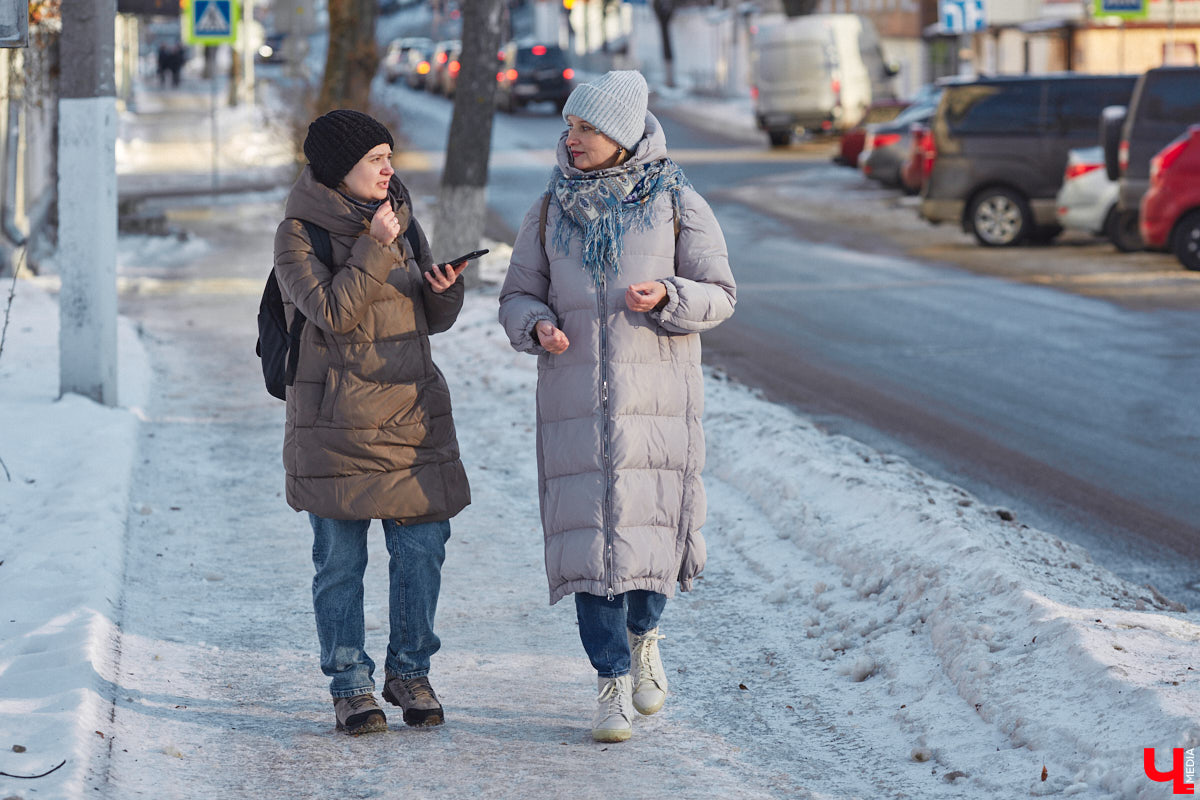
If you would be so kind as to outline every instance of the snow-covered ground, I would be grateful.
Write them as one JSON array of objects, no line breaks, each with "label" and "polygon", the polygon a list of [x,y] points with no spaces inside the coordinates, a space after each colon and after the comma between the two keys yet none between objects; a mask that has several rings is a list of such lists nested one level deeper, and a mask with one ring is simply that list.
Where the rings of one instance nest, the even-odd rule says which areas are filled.
[{"label": "snow-covered ground", "polygon": [[[74,395],[58,399],[57,306],[52,279],[19,280],[0,356],[0,774],[0,798],[255,797],[761,797],[1004,800],[1017,797],[1160,798],[1172,792],[1143,773],[1143,748],[1158,748],[1158,769],[1168,769],[1171,750],[1200,742],[1200,615],[1107,573],[1083,551],[895,458],[821,431],[811,421],[715,374],[707,375],[709,568],[695,590],[668,605],[663,650],[673,693],[663,713],[638,721],[632,742],[597,746],[587,737],[594,683],[576,636],[570,603],[547,608],[536,500],[533,431],[534,359],[511,351],[497,323],[495,282],[504,270],[506,246],[497,242],[483,267],[494,283],[471,292],[457,327],[434,339],[434,355],[450,383],[474,503],[454,521],[439,615],[444,648],[434,659],[433,680],[448,707],[448,725],[434,731],[403,730],[356,739],[335,734],[312,628],[306,522],[285,507],[278,454],[283,407],[263,392],[246,339],[270,250],[270,222],[282,214],[277,194],[214,210],[198,201],[184,218],[209,231],[189,238],[122,237],[119,261],[124,298],[136,297],[139,316],[120,325],[121,407],[106,409]],[[376,541],[368,581],[368,647],[378,656],[385,636],[384,553]],[[705,107],[705,117],[742,113],[735,103]]]},{"label": "snow-covered ground", "polygon": [[[1159,768],[1168,768],[1167,749],[1200,741],[1200,619],[1096,567],[1085,553],[893,458],[820,431],[804,418],[716,375],[708,375],[707,406],[710,568],[697,589],[669,606],[664,651],[675,692],[663,714],[639,723],[622,765],[642,763],[658,777],[626,787],[625,797],[657,796],[665,784],[677,796],[998,798],[1057,794],[1085,797],[1166,797],[1171,791],[1144,776],[1141,748],[1159,747]],[[154,786],[171,786],[161,796],[193,797],[253,785],[257,759],[219,759],[211,736],[170,720],[144,726],[119,721],[140,680],[174,683],[166,700],[177,709],[228,702],[247,720],[286,718],[294,706],[230,682],[223,698],[199,697],[188,672],[252,643],[232,638],[193,640],[188,631],[199,613],[207,630],[238,629],[262,613],[234,592],[209,591],[205,607],[138,568],[135,588],[126,543],[152,515],[172,512],[147,500],[168,489],[175,510],[203,504],[224,491],[216,476],[199,467],[186,486],[136,470],[140,426],[153,415],[164,451],[185,455],[211,448],[214,426],[162,423],[178,387],[160,377],[189,365],[153,363],[130,324],[121,326],[122,407],[105,409],[74,395],[57,400],[57,306],[35,282],[20,281],[0,363],[0,454],[8,470],[0,490],[0,773],[34,775],[67,761],[50,776],[30,780],[0,776],[0,796],[30,798],[152,796]],[[438,765],[438,796],[560,796],[577,783],[584,798],[611,757],[586,740],[591,686],[567,607],[544,608],[531,432],[534,359],[511,352],[495,320],[495,286],[472,292],[458,326],[435,341],[435,355],[450,382],[476,503],[455,522],[441,616],[446,649],[434,661],[451,714],[443,738],[420,739],[421,753],[454,752]],[[387,737],[360,739],[350,748],[332,731],[306,609],[288,631],[306,752],[395,752]],[[230,540],[183,526],[196,585],[219,586]],[[153,595],[160,626],[178,635],[122,642],[119,609],[138,593]],[[304,601],[302,559],[256,560],[251,574],[268,593],[287,585]],[[476,595],[490,586],[545,633],[502,629]],[[303,527],[274,493],[264,493],[259,508],[241,508],[242,516],[275,515],[293,529],[283,539],[304,538]],[[259,385],[239,380],[222,391],[265,409],[263,428],[279,423]],[[196,344],[157,337],[155,356],[183,359]],[[126,240],[122,258],[136,263],[157,240]],[[505,754],[482,785],[477,774],[492,747]],[[114,758],[121,766],[121,783],[102,783],[99,777]],[[506,724],[480,734],[477,715],[504,717]],[[377,595],[369,609],[376,648],[382,614]],[[266,484],[283,481],[272,452]],[[557,675],[548,697],[538,663]],[[554,717],[549,734],[530,735],[529,729]],[[499,245],[490,271],[502,270],[504,247]],[[394,767],[415,780],[420,766]],[[311,796],[291,785],[286,796]]]}]

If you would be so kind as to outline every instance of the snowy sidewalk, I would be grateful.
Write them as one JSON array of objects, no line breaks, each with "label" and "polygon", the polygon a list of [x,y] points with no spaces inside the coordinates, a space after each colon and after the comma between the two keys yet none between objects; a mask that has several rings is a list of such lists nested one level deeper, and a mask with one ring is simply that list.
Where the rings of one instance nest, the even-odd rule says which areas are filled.
[{"label": "snowy sidewalk", "polygon": [[[356,740],[335,733],[311,619],[308,525],[282,500],[282,405],[265,394],[252,355],[253,317],[283,196],[275,195],[175,208],[173,220],[195,234],[186,245],[146,236],[122,239],[121,409],[105,409],[73,395],[57,400],[57,303],[35,280],[18,283],[0,371],[0,505],[0,773],[49,776],[28,780],[0,776],[0,798],[211,797],[664,797],[1004,799],[1035,795],[1111,798],[1169,798],[1171,788],[1144,777],[1141,748],[1157,747],[1159,769],[1168,768],[1167,750],[1200,742],[1200,614],[1171,610],[1149,590],[1117,579],[1074,548],[892,457],[823,433],[805,419],[713,374],[706,380],[710,566],[695,590],[668,605],[662,645],[673,692],[663,713],[638,721],[631,743],[596,746],[587,735],[595,684],[577,639],[570,603],[547,607],[536,497],[533,430],[534,359],[511,351],[497,323],[495,286],[471,292],[458,325],[433,339],[434,355],[450,386],[474,503],[453,522],[438,623],[443,643],[431,676],[448,709],[448,725],[430,732],[404,729]],[[369,650],[380,660],[386,633],[385,556],[376,536],[368,579]]]}]

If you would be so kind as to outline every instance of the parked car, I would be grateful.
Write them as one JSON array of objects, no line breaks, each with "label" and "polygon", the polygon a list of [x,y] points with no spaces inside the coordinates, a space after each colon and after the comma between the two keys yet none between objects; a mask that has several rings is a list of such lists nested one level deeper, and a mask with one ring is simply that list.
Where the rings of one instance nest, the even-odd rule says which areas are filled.
[{"label": "parked car", "polygon": [[429,75],[432,71],[434,45],[431,40],[428,44],[414,46],[406,51],[402,67],[403,78],[408,87],[414,89],[424,89]]},{"label": "parked car", "polygon": [[552,102],[557,111],[561,112],[573,87],[574,71],[567,63],[566,55],[560,46],[529,42],[521,43],[509,42],[501,52],[495,100],[497,106],[511,113],[530,103],[537,102]]},{"label": "parked car", "polygon": [[425,76],[423,87],[426,91],[433,93],[440,93],[443,82],[442,76],[448,68],[450,60],[450,53],[462,45],[458,40],[445,40],[436,43],[430,58],[430,70]]},{"label": "parked car", "polygon": [[438,80],[434,91],[446,97],[453,97],[456,87],[458,74],[461,68],[461,42],[455,42],[453,46],[446,51],[446,60],[443,68],[438,71]]},{"label": "parked car", "polygon": [[889,187],[902,187],[901,171],[904,160],[911,147],[913,124],[926,124],[935,112],[940,95],[933,95],[922,102],[914,104],[890,122],[870,126],[865,151],[860,158],[863,173]]},{"label": "parked car", "polygon": [[260,63],[281,63],[286,59],[284,50],[286,34],[278,32],[265,33],[261,44],[255,54],[255,60]]},{"label": "parked car", "polygon": [[1147,247],[1154,249],[1171,249],[1184,267],[1190,270],[1200,270],[1200,124],[1189,127],[1186,133],[1170,143],[1151,159],[1150,186],[1140,204],[1140,230]]},{"label": "parked car", "polygon": [[1061,230],[1057,223],[1055,199],[1061,184],[1069,149],[1096,144],[1097,122],[1104,107],[1128,102],[1137,76],[1065,74],[992,77],[948,82],[932,123],[936,160],[923,189],[920,215],[928,221],[958,223],[984,246],[1014,246],[1028,239],[1049,240]]},{"label": "parked car", "polygon": [[1108,151],[1106,157],[1110,163],[1115,162],[1119,184],[1118,210],[1121,218],[1119,224],[1135,233],[1139,229],[1137,218],[1141,201],[1150,185],[1150,159],[1191,124],[1200,123],[1200,67],[1162,67],[1149,70],[1139,78],[1128,105],[1115,155]]},{"label": "parked car", "polygon": [[910,129],[910,149],[901,168],[901,186],[906,193],[914,195],[921,192],[933,167],[936,156],[936,151],[932,132],[927,123],[914,123]]},{"label": "parked car", "polygon": [[899,70],[884,58],[879,37],[870,19],[854,14],[813,14],[791,18],[780,16],[760,24],[751,37],[751,91],[758,128],[766,132],[772,146],[787,145],[796,131],[844,132],[857,124],[873,103],[894,97],[890,79]]},{"label": "parked car", "polygon": [[409,64],[408,59],[408,52],[415,48],[421,48],[432,47],[432,41],[425,37],[406,37],[397,39],[389,43],[382,61],[382,66],[385,79],[388,83],[395,83],[406,77]]},{"label": "parked car", "polygon": [[857,167],[860,155],[865,145],[868,126],[888,122],[892,120],[909,106],[908,102],[892,99],[874,103],[866,112],[862,120],[852,128],[841,135],[839,142],[839,153],[833,157],[834,162],[844,166]]},{"label": "parked car", "polygon": [[1104,235],[1112,238],[1119,235],[1114,229],[1116,220],[1117,183],[1109,179],[1104,166],[1103,148],[1099,145],[1082,148],[1076,148],[1069,151],[1062,185],[1056,197],[1056,215],[1058,222],[1064,229],[1079,230],[1095,235]]},{"label": "parked car", "polygon": [[1119,207],[1119,188],[1120,168],[1118,160],[1119,145],[1128,108],[1123,105],[1114,105],[1102,109],[1100,123],[1100,143],[1106,176],[1117,188],[1118,204],[1111,219],[1107,221],[1107,235],[1117,249],[1123,252],[1133,252],[1143,249],[1143,244],[1138,227],[1136,214],[1121,214]]}]

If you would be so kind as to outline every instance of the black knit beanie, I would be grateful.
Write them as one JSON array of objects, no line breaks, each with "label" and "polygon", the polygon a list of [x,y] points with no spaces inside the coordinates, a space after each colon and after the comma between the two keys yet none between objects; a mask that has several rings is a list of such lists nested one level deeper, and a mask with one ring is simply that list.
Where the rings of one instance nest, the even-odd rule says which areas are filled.
[{"label": "black knit beanie", "polygon": [[359,160],[375,147],[384,143],[394,147],[394,141],[387,128],[371,117],[358,111],[341,109],[331,111],[315,119],[309,126],[303,146],[303,150],[317,180],[331,188],[336,188]]}]

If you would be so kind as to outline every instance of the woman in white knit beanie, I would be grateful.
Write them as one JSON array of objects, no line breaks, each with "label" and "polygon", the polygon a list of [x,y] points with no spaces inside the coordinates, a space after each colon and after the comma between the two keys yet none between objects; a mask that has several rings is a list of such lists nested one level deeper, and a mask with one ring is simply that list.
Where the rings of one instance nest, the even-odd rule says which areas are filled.
[{"label": "woman in white knit beanie", "polygon": [[734,312],[735,288],[723,236],[713,213],[668,155],[662,127],[647,109],[647,83],[637,71],[614,71],[574,89],[562,111],[568,127],[558,141],[557,164],[547,191],[529,210],[517,237],[501,295],[500,318],[515,349],[538,355],[537,450],[546,564],[551,604],[574,593],[581,640],[598,679],[599,696],[591,730],[595,741],[616,742],[630,738],[635,710],[645,716],[661,710],[669,687],[659,651],[659,619],[677,586],[687,592],[705,564],[705,500],[700,475],[704,460],[699,333],[720,323]]}]

